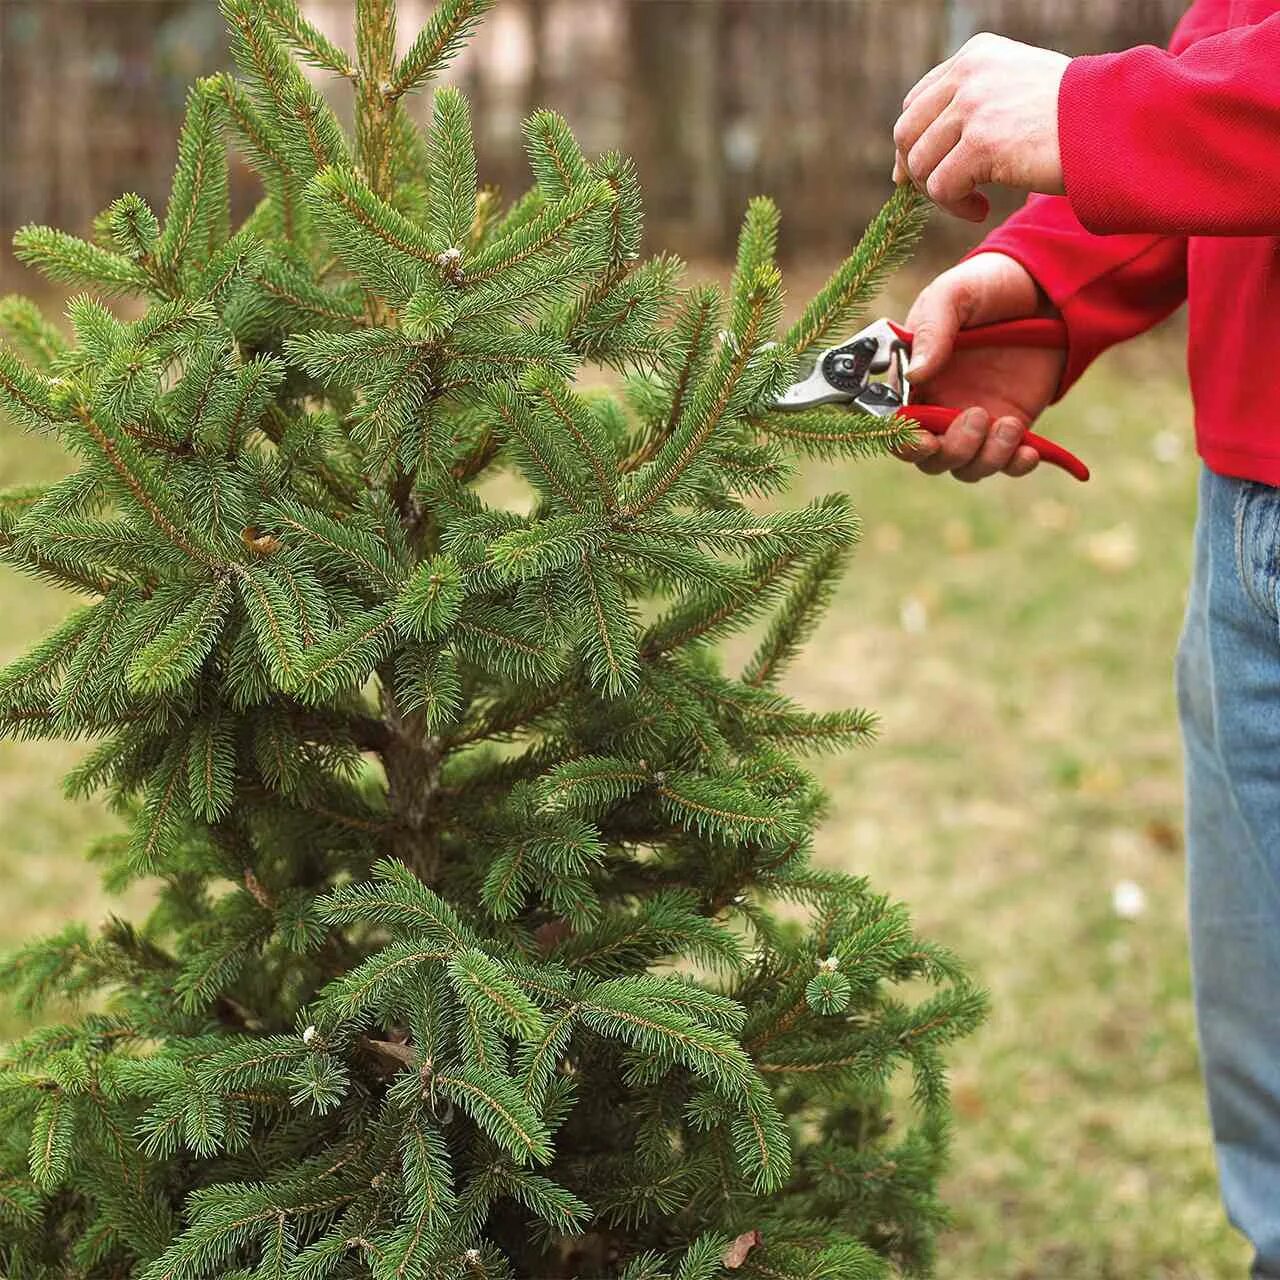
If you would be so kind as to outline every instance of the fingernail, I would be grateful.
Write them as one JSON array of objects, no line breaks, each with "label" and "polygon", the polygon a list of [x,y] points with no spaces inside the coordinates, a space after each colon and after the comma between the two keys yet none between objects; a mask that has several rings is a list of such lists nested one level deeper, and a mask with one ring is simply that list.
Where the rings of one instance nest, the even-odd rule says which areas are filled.
[{"label": "fingernail", "polygon": [[997,440],[1003,444],[1014,444],[1022,437],[1022,426],[1014,419],[1003,419],[997,424],[996,433]]},{"label": "fingernail", "polygon": [[989,416],[983,409],[976,407],[966,411],[964,418],[964,427],[971,435],[985,435],[989,424]]}]

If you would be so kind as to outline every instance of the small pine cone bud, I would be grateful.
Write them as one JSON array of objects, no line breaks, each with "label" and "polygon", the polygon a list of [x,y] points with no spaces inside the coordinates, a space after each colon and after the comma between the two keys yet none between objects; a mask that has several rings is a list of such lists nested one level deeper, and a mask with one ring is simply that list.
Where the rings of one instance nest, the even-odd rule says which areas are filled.
[{"label": "small pine cone bud", "polygon": [[835,955],[831,955],[820,961],[820,968],[827,971],[835,971],[839,966],[839,957]]},{"label": "small pine cone bud", "polygon": [[849,980],[842,974],[829,970],[823,970],[811,979],[806,988],[806,1000],[809,1006],[814,1012],[824,1015],[832,1015],[842,1013],[848,1007],[852,990]]},{"label": "small pine cone bud", "polygon": [[435,261],[442,274],[448,281],[456,286],[460,286],[464,281],[464,273],[461,266],[462,252],[459,247],[450,247],[436,256]]},{"label": "small pine cone bud", "polygon": [[49,380],[48,386],[50,402],[53,408],[63,415],[74,413],[80,401],[80,392],[73,381],[60,377],[54,377]]}]

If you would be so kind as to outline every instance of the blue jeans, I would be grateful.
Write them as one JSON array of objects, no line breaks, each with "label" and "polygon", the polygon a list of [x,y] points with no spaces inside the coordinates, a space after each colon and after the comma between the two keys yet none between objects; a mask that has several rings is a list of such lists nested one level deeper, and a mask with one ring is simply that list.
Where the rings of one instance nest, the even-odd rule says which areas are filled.
[{"label": "blue jeans", "polygon": [[1280,490],[1202,470],[1193,580],[1177,663],[1178,702],[1185,746],[1191,951],[1198,1030],[1223,1197],[1230,1217],[1255,1248],[1254,1277],[1280,1280]]}]

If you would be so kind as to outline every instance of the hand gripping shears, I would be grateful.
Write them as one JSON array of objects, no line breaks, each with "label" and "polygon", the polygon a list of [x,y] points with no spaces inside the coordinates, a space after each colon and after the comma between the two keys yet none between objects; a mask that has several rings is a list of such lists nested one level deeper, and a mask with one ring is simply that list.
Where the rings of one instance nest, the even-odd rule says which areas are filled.
[{"label": "hand gripping shears", "polygon": [[[881,318],[851,338],[822,352],[808,376],[789,387],[774,403],[775,410],[800,410],[828,404],[848,404],[850,408],[884,418],[897,417],[908,419],[936,436],[944,433],[961,411],[943,406],[911,403],[907,370],[914,334],[889,320]],[[1068,340],[1064,323],[1054,318],[1029,318],[964,329],[956,335],[955,350],[1000,347],[1065,349]],[[1035,449],[1042,459],[1082,481],[1089,480],[1089,469],[1078,457],[1054,442],[1029,431],[1021,442]]]}]

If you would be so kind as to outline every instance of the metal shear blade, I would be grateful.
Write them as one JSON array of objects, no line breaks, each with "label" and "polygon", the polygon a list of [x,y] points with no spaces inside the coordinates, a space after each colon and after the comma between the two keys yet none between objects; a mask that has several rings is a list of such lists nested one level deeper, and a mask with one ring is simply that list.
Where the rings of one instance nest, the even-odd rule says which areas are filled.
[{"label": "metal shear blade", "polygon": [[[777,400],[774,407],[780,410],[799,410],[830,404],[848,404],[879,416],[888,416],[900,409],[910,395],[905,366],[909,350],[887,320],[878,320],[849,339],[820,353],[808,376],[789,387]],[[873,382],[874,375],[890,374],[888,382]]]}]

